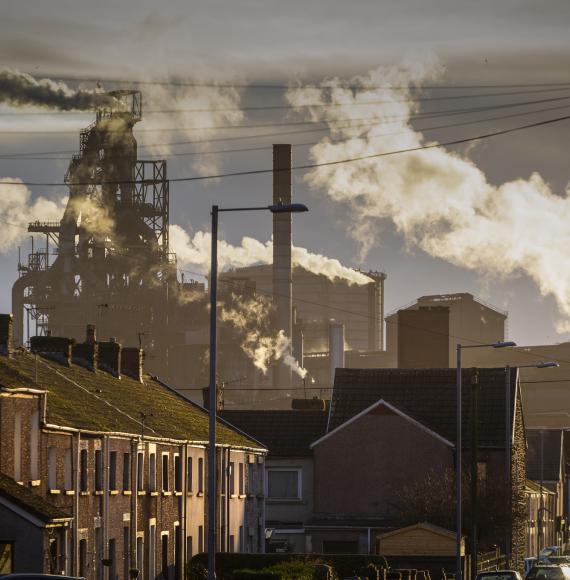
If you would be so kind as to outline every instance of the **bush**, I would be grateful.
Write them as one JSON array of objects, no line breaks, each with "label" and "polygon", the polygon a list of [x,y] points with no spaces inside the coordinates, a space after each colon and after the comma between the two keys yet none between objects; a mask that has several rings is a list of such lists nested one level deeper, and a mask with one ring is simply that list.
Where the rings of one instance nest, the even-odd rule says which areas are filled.
[{"label": "bush", "polygon": [[[281,563],[294,562],[315,566],[319,564],[325,564],[332,567],[334,574],[341,578],[355,575],[359,569],[373,563],[377,568],[384,569],[389,568],[383,556],[369,555],[303,554],[259,554],[237,553],[217,553],[216,558],[216,571],[218,580],[230,580],[236,571],[258,571],[273,567]],[[201,565],[203,569],[207,567],[207,553],[202,553],[194,556],[189,563],[187,570],[187,580],[203,580],[205,576],[197,575],[196,566]],[[261,577],[255,576],[256,580]]]},{"label": "bush", "polygon": [[259,570],[250,569],[238,570],[232,574],[233,580],[243,580],[250,578],[257,580],[313,580],[315,576],[315,565],[303,562],[293,561],[291,562],[283,562],[279,564]]}]

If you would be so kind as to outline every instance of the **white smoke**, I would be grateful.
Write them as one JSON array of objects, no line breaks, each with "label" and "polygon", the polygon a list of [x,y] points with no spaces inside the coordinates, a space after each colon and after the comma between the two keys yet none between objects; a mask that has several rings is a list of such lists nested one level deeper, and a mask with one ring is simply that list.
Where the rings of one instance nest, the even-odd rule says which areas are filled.
[{"label": "white smoke", "polygon": [[[207,274],[210,266],[211,238],[210,233],[200,231],[191,236],[181,227],[177,225],[170,225],[170,248],[176,253],[178,260],[182,265],[191,266],[199,270],[199,273]],[[249,237],[243,237],[240,246],[234,246],[222,240],[218,242],[218,263],[220,270],[245,267],[260,264],[271,264],[273,259],[272,248],[272,240],[264,243]],[[360,272],[343,266],[338,260],[314,253],[302,247],[293,246],[292,253],[293,265],[301,267],[316,274],[321,274],[333,281],[342,280],[350,284],[364,285],[371,282],[370,278]]]},{"label": "white smoke", "polygon": [[[145,105],[143,111],[144,122],[136,134],[142,144],[149,143],[148,152],[156,156],[168,155],[174,151],[181,151],[163,143],[183,141],[204,141],[221,135],[217,127],[239,125],[245,117],[240,108],[241,92],[231,87],[217,86],[170,87],[167,89],[157,85],[151,85],[145,88],[143,97]],[[209,152],[211,144],[202,142],[194,146],[201,154],[186,157],[190,160],[189,168],[197,175],[210,175],[219,172],[220,156]],[[182,151],[188,151],[191,145],[187,143]],[[184,129],[169,132],[167,128]],[[169,111],[166,113],[153,113],[152,111]],[[144,114],[145,109],[149,110],[148,115]]]},{"label": "white smoke", "polygon": [[[16,185],[1,185],[0,206],[0,253],[5,253],[11,250],[29,236],[27,231],[28,223],[39,220],[43,221],[60,220],[64,210],[67,196],[54,201],[41,196],[33,200],[29,189],[21,183]],[[0,178],[0,184],[8,182],[21,182],[20,178]]]},{"label": "white smoke", "polygon": [[[564,317],[570,317],[570,261],[567,256],[570,245],[570,189],[557,196],[538,173],[496,186],[490,184],[485,175],[467,155],[437,148],[427,150],[318,167],[305,176],[308,183],[351,209],[353,220],[361,225],[346,232],[359,242],[364,253],[377,243],[378,220],[390,219],[409,245],[416,245],[432,256],[497,278],[524,273],[534,280],[543,296],[553,295]],[[401,87],[420,84],[432,73],[432,69],[408,69],[380,68],[367,76],[353,79],[347,84],[360,86],[361,90],[355,91],[338,80],[331,81],[328,89],[290,90],[287,96],[293,106],[334,103],[335,107],[303,107],[299,113],[329,124],[334,142],[327,138],[311,148],[311,159],[318,164],[425,145],[431,143],[409,125],[409,115],[418,109],[407,89]],[[347,127],[349,120],[366,115],[370,118],[370,124]],[[400,101],[366,106],[352,106],[366,101]],[[569,329],[570,325],[563,321],[559,330]]]},{"label": "white smoke", "polygon": [[303,379],[307,373],[306,369],[302,368],[291,354],[291,341],[285,334],[283,330],[279,330],[277,335],[273,336],[270,331],[271,325],[271,306],[270,301],[260,296],[249,298],[232,294],[231,299],[221,304],[220,309],[220,317],[221,321],[230,323],[234,328],[239,336],[241,349],[262,373],[266,375],[272,360],[281,360]]}]

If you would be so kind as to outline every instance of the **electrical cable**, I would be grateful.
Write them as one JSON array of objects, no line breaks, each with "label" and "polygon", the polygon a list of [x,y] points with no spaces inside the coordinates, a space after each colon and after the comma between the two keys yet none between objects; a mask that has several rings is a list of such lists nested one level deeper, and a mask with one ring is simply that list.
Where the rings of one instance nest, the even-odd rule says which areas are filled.
[{"label": "electrical cable", "polygon": [[[196,113],[252,111],[267,110],[296,109],[350,106],[363,106],[377,104],[394,104],[409,103],[411,99],[415,102],[432,102],[446,100],[458,100],[482,98],[512,96],[570,90],[570,86],[555,88],[546,88],[523,91],[514,91],[495,93],[485,93],[462,95],[451,95],[432,97],[415,96],[411,98],[404,99],[384,100],[362,101],[350,103],[321,103],[294,105],[251,106],[231,108],[189,109],[185,108],[169,109],[145,109],[143,114],[163,114]],[[54,116],[85,115],[92,114],[92,111],[78,110],[19,111],[0,112],[0,116]]]},{"label": "electrical cable", "polygon": [[[465,114],[508,108],[563,101],[570,99],[570,95],[568,96],[500,104],[449,110],[428,112],[388,117],[380,119],[385,123],[422,118],[430,118],[450,115]],[[209,130],[236,129],[262,127],[264,124],[246,125],[234,125],[227,126],[207,127],[196,128],[192,127],[151,128],[147,129],[136,129],[137,133],[166,132],[174,132],[194,130]],[[19,131],[2,131],[2,136],[48,134],[46,135],[69,134],[76,135],[81,128],[69,130]],[[363,121],[362,125],[354,124],[355,127],[369,124],[374,121],[378,122],[378,117],[367,117],[337,121],[341,123],[352,123],[356,121]],[[271,124],[268,126],[286,126],[296,124],[316,124],[331,123],[330,119],[322,121],[309,121],[275,124]],[[106,133],[122,133],[122,130],[110,131]],[[326,128],[319,130],[330,130]]]},{"label": "electrical cable", "polygon": [[[570,104],[535,111],[516,113],[468,121],[438,125],[431,127],[424,127],[415,131],[421,132],[444,129],[489,122],[559,110],[569,108]],[[239,148],[171,153],[160,156],[164,158],[208,155],[271,150],[273,146],[258,146],[260,147]],[[368,141],[388,136],[397,136],[407,134],[402,132],[388,132],[384,133],[372,133],[364,137],[353,137],[341,139],[330,139],[328,143],[333,144],[364,140]],[[0,155],[0,160],[20,160],[24,161],[31,160],[65,160],[70,158],[68,156],[54,157],[36,157],[22,156],[27,154],[21,154],[20,156],[10,155]],[[317,145],[319,141],[309,141],[311,142],[293,143],[291,147],[301,147]],[[104,159],[112,159],[131,158],[130,156],[109,156]],[[74,149],[65,153],[75,153]],[[146,147],[152,147],[143,145],[138,148]],[[47,155],[50,153],[46,152],[43,154]]]},{"label": "electrical cable", "polygon": [[[560,117],[487,133],[472,137],[457,139],[441,143],[436,143],[409,148],[371,154],[325,162],[304,164],[290,167],[292,171],[307,170],[328,166],[333,166],[418,151],[463,144],[513,133],[519,131],[549,125],[570,119],[570,114]],[[246,170],[210,175],[181,177],[168,179],[170,183],[191,182],[242,176],[267,174],[277,172],[273,167],[269,169]],[[17,185],[52,187],[67,186],[88,186],[96,183],[89,181],[83,182],[41,182],[19,181],[0,181],[0,186]],[[141,183],[152,183],[153,180],[105,180],[96,182],[97,185],[121,185]]]}]

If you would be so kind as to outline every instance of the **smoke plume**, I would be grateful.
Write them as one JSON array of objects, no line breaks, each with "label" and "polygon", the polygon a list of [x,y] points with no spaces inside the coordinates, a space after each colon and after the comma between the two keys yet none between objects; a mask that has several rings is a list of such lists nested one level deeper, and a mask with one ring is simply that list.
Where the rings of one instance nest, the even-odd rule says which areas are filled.
[{"label": "smoke plume", "polygon": [[[543,296],[554,296],[562,314],[570,318],[570,263],[568,259],[570,206],[570,189],[556,195],[538,172],[497,186],[490,183],[483,172],[467,155],[437,148],[427,150],[319,167],[307,174],[306,180],[313,188],[326,192],[332,199],[349,207],[360,227],[346,231],[358,241],[364,254],[377,243],[378,221],[391,220],[408,245],[418,247],[432,256],[497,278],[523,273],[534,280]],[[288,100],[293,106],[334,103],[335,107],[310,107],[297,110],[313,120],[328,123],[333,140],[325,138],[311,149],[312,160],[318,164],[420,146],[429,143],[420,132],[410,126],[410,115],[418,109],[408,90],[402,87],[421,84],[434,70],[380,68],[367,76],[353,79],[347,85],[338,80],[331,80],[328,87],[288,91]],[[365,116],[370,120],[368,125],[351,125],[350,121]],[[353,106],[367,101],[385,102],[364,106]],[[561,322],[560,331],[570,326]]]},{"label": "smoke plume", "polygon": [[37,80],[31,75],[17,71],[5,69],[0,71],[0,102],[19,107],[40,107],[68,111],[75,110],[79,111],[90,110],[110,104],[111,98],[107,95],[98,91],[76,90],[71,89],[64,83],[46,79]]},{"label": "smoke plume", "polygon": [[[211,237],[210,233],[200,231],[191,236],[181,227],[177,225],[170,225],[170,244],[178,259],[181,264],[194,267],[202,274],[207,274],[210,266],[210,255]],[[234,246],[224,241],[218,241],[218,262],[220,270],[245,267],[258,264],[271,264],[273,259],[272,250],[272,240],[264,243],[249,237],[244,237],[240,246]],[[342,280],[350,284],[356,284],[360,285],[370,283],[371,279],[359,272],[343,266],[339,261],[322,255],[313,253],[304,248],[294,246],[292,250],[292,259],[294,264],[314,273],[323,275],[332,280]]]},{"label": "smoke plume", "polygon": [[290,353],[290,340],[285,334],[283,330],[279,330],[275,337],[271,332],[271,305],[268,299],[258,296],[250,298],[232,293],[229,299],[221,303],[219,319],[232,325],[240,341],[241,349],[262,373],[266,375],[272,360],[281,360],[303,379],[308,372],[299,365],[295,358]]},{"label": "smoke plume", "polygon": [[[11,250],[29,236],[27,229],[28,223],[37,220],[45,221],[60,220],[64,210],[67,196],[55,201],[41,196],[32,201],[30,190],[23,184],[16,185],[2,185],[0,199],[0,253],[5,253]],[[0,178],[0,183],[5,182],[21,181],[19,178]]]}]

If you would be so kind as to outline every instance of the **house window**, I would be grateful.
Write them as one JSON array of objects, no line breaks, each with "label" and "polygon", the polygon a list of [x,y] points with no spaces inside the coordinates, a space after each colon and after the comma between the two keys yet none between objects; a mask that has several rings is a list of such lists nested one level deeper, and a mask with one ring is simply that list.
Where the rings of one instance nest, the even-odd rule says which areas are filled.
[{"label": "house window", "polygon": [[292,500],[297,499],[301,499],[301,469],[267,469],[267,497],[271,499],[287,499]]},{"label": "house window", "polygon": [[80,452],[80,489],[84,492],[88,491],[88,453],[87,449],[82,449]]},{"label": "house window", "polygon": [[221,466],[221,493],[224,494],[226,493],[226,480],[228,475],[227,471],[226,460],[225,454],[223,457],[222,455]]},{"label": "house window", "polygon": [[203,530],[203,526],[199,526],[198,529],[198,553],[202,553],[204,550],[204,543]]},{"label": "house window", "polygon": [[163,580],[168,580],[169,576],[168,555],[168,534],[164,533],[161,537],[161,572]]},{"label": "house window", "polygon": [[148,544],[149,552],[148,560],[149,564],[149,578],[154,579],[156,575],[156,525],[151,525],[149,529],[149,540]]},{"label": "house window", "polygon": [[64,450],[64,490],[73,490],[73,481],[72,458],[72,450],[73,449],[69,448]]},{"label": "house window", "polygon": [[175,524],[174,529],[174,578],[178,579],[183,577],[182,570],[183,552],[182,548],[183,544],[182,539],[182,530],[180,526]]},{"label": "house window", "polygon": [[189,561],[193,555],[193,546],[192,537],[191,535],[186,538],[186,551],[187,561]]},{"label": "house window", "polygon": [[156,491],[156,453],[150,453],[149,458],[149,489],[151,492]]},{"label": "house window", "polygon": [[162,491],[169,492],[169,456],[167,452],[162,455]]},{"label": "house window", "polygon": [[79,542],[79,576],[84,578],[87,577],[87,540],[82,538]]},{"label": "house window", "polygon": [[13,573],[13,542],[8,542],[0,541],[0,575]]},{"label": "house window", "polygon": [[144,452],[138,452],[137,457],[137,491],[144,491]]},{"label": "house window", "polygon": [[139,572],[138,578],[144,578],[144,540],[142,536],[138,536],[136,540],[136,556],[137,568]]},{"label": "house window", "polygon": [[48,488],[51,490],[57,490],[57,448],[53,447],[48,447]]},{"label": "house window", "polygon": [[235,463],[230,461],[229,466],[229,492],[231,496],[235,495]]},{"label": "house window", "polygon": [[198,463],[198,491],[199,493],[203,493],[204,489],[203,487],[204,483],[204,475],[203,462],[203,458],[199,458]]},{"label": "house window", "polygon": [[111,451],[109,457],[109,490],[117,490],[117,451]]},{"label": "house window", "polygon": [[39,452],[39,412],[35,411],[31,416],[30,433],[30,480],[39,480],[38,458]]},{"label": "house window", "polygon": [[109,539],[108,548],[108,557],[110,561],[109,572],[109,580],[116,580],[117,575],[116,573],[117,569],[116,564],[116,540],[113,538]]},{"label": "house window", "polygon": [[123,453],[123,491],[127,491],[131,489],[130,482],[130,453]]},{"label": "house window", "polygon": [[130,559],[130,527],[126,525],[123,529],[123,576],[125,580],[129,579]]},{"label": "house window", "polygon": [[245,484],[244,477],[244,464],[240,462],[239,465],[239,494],[240,496],[244,495],[244,482]]},{"label": "house window", "polygon": [[21,467],[22,445],[21,439],[22,431],[22,422],[21,413],[17,412],[14,417],[14,479],[19,482],[21,479]]},{"label": "house window", "polygon": [[187,492],[190,492],[189,493],[193,491],[193,462],[192,457],[188,457],[187,460],[187,465],[186,469],[187,471],[186,475],[187,479]]},{"label": "house window", "polygon": [[181,461],[181,457],[177,453],[174,457],[174,488],[175,492],[182,492],[182,478]]},{"label": "house window", "polygon": [[103,454],[101,450],[95,450],[95,491],[103,491]]}]

